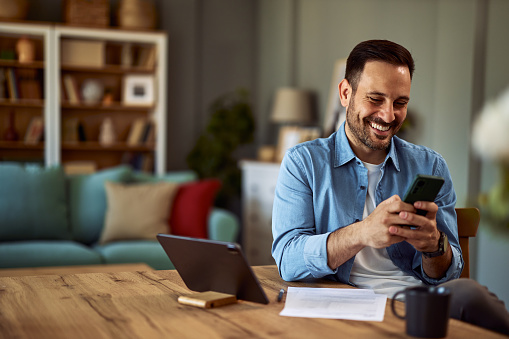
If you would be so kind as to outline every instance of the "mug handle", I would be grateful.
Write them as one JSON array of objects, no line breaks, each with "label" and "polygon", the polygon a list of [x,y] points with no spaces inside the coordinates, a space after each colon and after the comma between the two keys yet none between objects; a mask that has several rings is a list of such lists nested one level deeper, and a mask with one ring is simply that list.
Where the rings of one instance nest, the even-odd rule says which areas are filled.
[{"label": "mug handle", "polygon": [[397,292],[396,293],[391,300],[391,307],[393,314],[397,317],[401,319],[405,319],[405,316],[403,316],[399,315],[396,311],[395,306],[396,297],[400,294],[405,292],[405,290],[401,290]]}]

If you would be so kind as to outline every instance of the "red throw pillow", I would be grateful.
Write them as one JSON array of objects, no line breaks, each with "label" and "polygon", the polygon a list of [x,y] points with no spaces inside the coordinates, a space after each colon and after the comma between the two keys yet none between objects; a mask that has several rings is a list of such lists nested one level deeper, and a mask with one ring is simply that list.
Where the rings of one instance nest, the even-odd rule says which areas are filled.
[{"label": "red throw pillow", "polygon": [[169,221],[171,233],[175,235],[203,238],[208,238],[208,218],[216,195],[221,186],[221,181],[217,179],[207,179],[199,181],[183,184],[179,187],[172,205]]}]

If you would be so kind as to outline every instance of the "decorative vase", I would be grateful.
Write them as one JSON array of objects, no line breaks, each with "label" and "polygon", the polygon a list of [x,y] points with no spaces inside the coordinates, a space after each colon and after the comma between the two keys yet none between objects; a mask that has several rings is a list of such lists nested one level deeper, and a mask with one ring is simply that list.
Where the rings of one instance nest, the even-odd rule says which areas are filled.
[{"label": "decorative vase", "polygon": [[85,104],[91,105],[99,103],[103,97],[104,87],[101,81],[94,79],[85,80],[82,86],[82,96]]},{"label": "decorative vase", "polygon": [[117,14],[119,26],[124,28],[141,29],[154,29],[156,25],[156,12],[153,0],[121,0]]},{"label": "decorative vase", "polygon": [[116,142],[116,137],[112,120],[109,118],[105,118],[102,124],[101,123],[99,138],[99,143],[103,146],[109,146]]},{"label": "decorative vase", "polygon": [[19,136],[15,128],[15,122],[14,113],[12,110],[9,115],[9,120],[7,129],[5,131],[3,136],[4,140],[9,141],[14,141],[18,140]]},{"label": "decorative vase", "polygon": [[22,37],[17,41],[16,46],[16,50],[18,57],[18,61],[21,63],[29,63],[34,61],[35,59],[35,46],[33,41],[25,37]]}]

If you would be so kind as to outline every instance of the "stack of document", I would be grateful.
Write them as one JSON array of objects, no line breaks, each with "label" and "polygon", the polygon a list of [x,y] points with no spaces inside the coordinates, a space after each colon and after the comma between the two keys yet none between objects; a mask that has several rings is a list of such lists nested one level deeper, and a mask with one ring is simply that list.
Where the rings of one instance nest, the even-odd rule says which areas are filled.
[{"label": "stack of document", "polygon": [[284,316],[299,317],[321,318],[372,321],[383,321],[386,306],[387,296],[382,294],[375,294],[373,290],[369,289],[320,288],[306,288],[288,287],[285,306],[280,315]]}]

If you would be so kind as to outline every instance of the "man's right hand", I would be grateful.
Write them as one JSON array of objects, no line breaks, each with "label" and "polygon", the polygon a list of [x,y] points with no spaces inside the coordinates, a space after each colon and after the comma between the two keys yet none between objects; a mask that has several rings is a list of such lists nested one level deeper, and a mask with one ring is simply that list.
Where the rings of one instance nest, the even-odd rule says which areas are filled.
[{"label": "man's right hand", "polygon": [[350,259],[366,246],[377,248],[385,248],[391,245],[405,240],[405,238],[389,233],[389,227],[394,226],[408,225],[408,221],[403,219],[398,215],[402,211],[406,211],[415,213],[415,209],[412,205],[404,203],[399,196],[395,195],[380,203],[368,217],[361,221],[339,229],[331,233],[327,240],[327,245],[328,265],[331,269],[335,269]]}]

